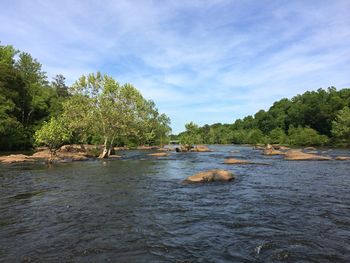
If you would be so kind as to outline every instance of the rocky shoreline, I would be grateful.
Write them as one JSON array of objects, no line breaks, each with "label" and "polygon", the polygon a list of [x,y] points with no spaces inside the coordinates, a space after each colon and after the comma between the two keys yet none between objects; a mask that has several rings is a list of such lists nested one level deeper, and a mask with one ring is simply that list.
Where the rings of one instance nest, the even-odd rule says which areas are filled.
[{"label": "rocky shoreline", "polygon": [[[13,154],[5,156],[0,156],[0,164],[26,163],[31,162],[36,162],[57,163],[79,161],[85,161],[98,159],[103,147],[102,145],[72,144],[74,145],[64,145],[57,151],[55,155],[51,155],[49,149],[45,147],[41,147],[37,148],[35,153],[31,155],[19,154]],[[255,145],[254,149],[262,151],[262,154],[268,156],[283,156],[283,160],[294,161],[324,161],[329,160],[346,161],[350,160],[350,156],[340,156],[332,157],[323,155],[319,153],[315,147],[308,147],[301,149],[294,149],[284,146],[267,144],[266,146],[260,145]],[[174,151],[182,153],[185,152],[211,152],[213,150],[204,145],[199,145],[191,147],[181,146],[175,148],[163,148],[156,146],[140,146],[135,149],[139,150],[143,150],[147,151],[151,150],[155,150],[158,152],[152,152],[146,155],[152,157],[165,157],[169,155],[167,152]],[[247,160],[243,160],[228,158],[222,163],[236,165],[251,164],[266,164],[264,163],[257,163]],[[123,157],[114,153],[118,151],[129,150],[127,147],[114,147],[113,154],[109,156],[109,159],[119,159]]]}]

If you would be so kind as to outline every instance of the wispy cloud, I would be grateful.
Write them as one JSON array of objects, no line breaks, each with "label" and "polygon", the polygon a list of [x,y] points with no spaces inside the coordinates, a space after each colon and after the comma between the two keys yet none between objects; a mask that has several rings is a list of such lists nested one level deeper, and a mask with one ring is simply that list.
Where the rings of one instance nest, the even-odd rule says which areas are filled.
[{"label": "wispy cloud", "polygon": [[146,97],[155,101],[161,111],[170,114],[175,132],[182,131],[185,123],[192,120],[200,124],[220,122],[232,122],[236,119],[270,106],[274,100],[295,95],[306,90],[333,85],[341,88],[350,86],[350,30],[350,1],[224,1],[102,1],[16,1],[2,0],[0,12],[0,37],[3,44],[12,44],[19,49],[30,53],[40,61],[50,77],[62,72],[71,84],[82,74],[100,70],[115,77],[119,82],[133,83]]}]

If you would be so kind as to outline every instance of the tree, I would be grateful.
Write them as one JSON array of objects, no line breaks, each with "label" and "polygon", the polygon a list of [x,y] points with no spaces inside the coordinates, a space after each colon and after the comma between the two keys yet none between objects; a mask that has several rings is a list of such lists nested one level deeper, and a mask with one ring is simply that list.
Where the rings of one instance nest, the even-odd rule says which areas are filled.
[{"label": "tree", "polygon": [[66,98],[69,97],[68,87],[66,86],[65,82],[66,78],[61,74],[59,74],[54,77],[52,83],[51,81],[51,85],[56,92],[58,97]]},{"label": "tree", "polygon": [[197,125],[192,122],[185,124],[186,131],[180,138],[180,143],[187,147],[187,148],[191,148],[193,145],[201,143],[201,137],[199,133],[200,130],[199,129],[198,125]]},{"label": "tree", "polygon": [[115,142],[124,143],[133,141],[137,143],[149,140],[153,140],[156,135],[167,133],[169,121],[165,115],[159,115],[154,102],[145,100],[140,92],[130,84],[125,84],[121,86],[113,78],[99,73],[83,76],[72,85],[71,92],[72,96],[64,104],[64,113],[65,119],[70,120],[69,125],[76,135],[80,137],[80,140],[85,139],[92,135],[96,138],[100,137],[103,141],[104,147],[103,152],[100,157],[105,158],[111,154]]},{"label": "tree", "polygon": [[269,142],[275,144],[282,144],[286,143],[287,139],[287,137],[283,129],[281,128],[275,128],[270,132],[268,138],[269,136]]},{"label": "tree", "polygon": [[328,137],[324,135],[320,135],[317,131],[309,127],[302,127],[300,126],[296,128],[292,126],[288,129],[288,134],[289,144],[294,145],[304,146],[313,145],[323,145],[327,143],[328,141]]},{"label": "tree", "polygon": [[335,138],[342,140],[346,143],[350,143],[350,108],[345,106],[342,110],[338,111],[336,118],[332,123],[332,134],[333,134]]},{"label": "tree", "polygon": [[66,122],[62,118],[58,118],[52,117],[48,122],[44,122],[41,128],[35,132],[35,139],[36,143],[45,145],[50,149],[51,159],[56,155],[56,151],[66,142],[70,140],[72,134],[68,127],[67,128]]}]

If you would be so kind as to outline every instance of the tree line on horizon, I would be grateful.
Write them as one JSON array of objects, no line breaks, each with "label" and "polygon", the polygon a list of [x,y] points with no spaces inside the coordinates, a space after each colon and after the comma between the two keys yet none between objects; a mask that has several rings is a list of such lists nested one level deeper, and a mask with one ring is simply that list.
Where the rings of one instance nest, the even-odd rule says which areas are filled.
[{"label": "tree line on horizon", "polygon": [[267,111],[263,110],[258,111],[254,116],[250,115],[242,119],[238,119],[232,124],[224,124],[218,123],[211,125],[205,125],[201,127],[192,122],[185,124],[186,130],[172,139],[178,138],[182,144],[261,144],[276,144],[306,146],[321,146],[325,145],[346,146],[350,146],[350,89],[344,89],[338,90],[334,87],[330,87],[326,89],[321,88],[316,91],[308,91],[300,95],[296,95],[291,99],[284,98],[274,103]]},{"label": "tree line on horizon", "polygon": [[98,72],[94,74],[82,75],[71,87],[66,86],[64,75],[58,75],[50,82],[42,69],[42,65],[28,53],[18,51],[12,45],[0,45],[0,150],[21,150],[30,149],[36,146],[45,145],[54,150],[65,143],[104,144],[103,157],[108,156],[114,146],[160,145],[166,143],[171,132],[169,116],[160,114],[153,101],[145,99],[139,91],[130,84],[120,84],[111,77]]}]

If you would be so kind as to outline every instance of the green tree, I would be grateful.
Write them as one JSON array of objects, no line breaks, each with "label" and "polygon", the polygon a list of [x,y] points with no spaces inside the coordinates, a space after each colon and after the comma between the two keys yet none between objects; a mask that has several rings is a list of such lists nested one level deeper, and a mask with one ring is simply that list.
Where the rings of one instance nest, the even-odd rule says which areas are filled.
[{"label": "green tree", "polygon": [[51,159],[56,155],[56,151],[66,142],[70,140],[72,134],[67,125],[66,126],[66,121],[61,118],[52,117],[48,122],[44,122],[42,127],[35,132],[35,140],[37,144],[46,146],[49,148],[51,155]]},{"label": "green tree", "polygon": [[309,127],[302,127],[300,126],[296,128],[292,126],[288,129],[288,134],[289,144],[294,145],[305,146],[312,145],[316,146],[319,145],[323,145],[327,143],[328,141],[328,137],[324,135],[320,135],[317,131]]},{"label": "green tree", "polygon": [[268,138],[269,136],[269,142],[275,144],[285,144],[287,141],[287,137],[283,129],[281,128],[275,128],[270,132]]},{"label": "green tree", "polygon": [[350,109],[349,107],[345,107],[337,113],[336,118],[332,123],[332,133],[334,137],[341,140],[345,143],[349,144],[350,142]]},{"label": "green tree", "polygon": [[86,140],[90,137],[99,138],[103,139],[104,148],[100,158],[107,158],[111,153],[115,143],[136,143],[154,140],[156,136],[167,134],[170,120],[164,115],[159,115],[158,111],[155,107],[154,102],[145,100],[140,92],[130,84],[125,84],[121,86],[113,78],[99,73],[82,76],[71,88],[71,92],[72,96],[64,103],[64,113],[65,119],[70,120],[69,125],[74,132],[75,137],[79,140]]},{"label": "green tree", "polygon": [[180,139],[180,143],[185,146],[189,148],[196,144],[202,143],[201,137],[199,133],[200,131],[198,125],[197,125],[192,122],[185,124],[185,126],[186,130],[184,134],[181,135]]}]

